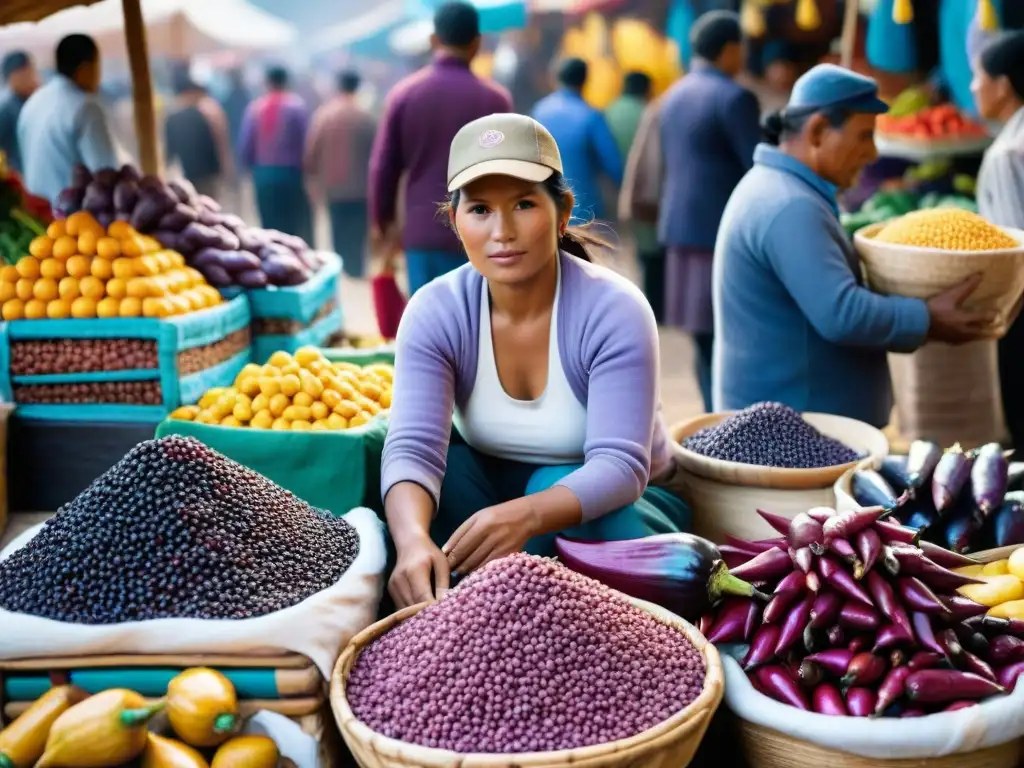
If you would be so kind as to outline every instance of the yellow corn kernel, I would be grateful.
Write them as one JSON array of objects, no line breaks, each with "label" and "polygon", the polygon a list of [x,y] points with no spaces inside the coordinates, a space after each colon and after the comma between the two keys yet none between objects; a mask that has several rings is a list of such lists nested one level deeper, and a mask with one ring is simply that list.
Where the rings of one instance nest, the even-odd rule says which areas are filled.
[{"label": "yellow corn kernel", "polygon": [[979,215],[970,211],[952,208],[938,208],[912,212],[889,222],[875,237],[877,241],[895,244],[951,251],[983,251],[1016,248],[1022,246],[1018,241]]}]

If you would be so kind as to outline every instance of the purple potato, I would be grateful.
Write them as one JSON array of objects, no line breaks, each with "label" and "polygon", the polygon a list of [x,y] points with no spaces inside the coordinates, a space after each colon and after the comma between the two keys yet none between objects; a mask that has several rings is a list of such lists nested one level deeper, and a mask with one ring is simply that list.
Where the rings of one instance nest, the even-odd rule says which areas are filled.
[{"label": "purple potato", "polygon": [[166,249],[177,251],[179,250],[179,242],[181,238],[180,233],[175,231],[161,229],[154,232],[152,236]]},{"label": "purple potato", "polygon": [[321,265],[315,251],[307,249],[295,252],[296,254],[305,267],[314,273],[319,270]]},{"label": "purple potato", "polygon": [[113,195],[113,191],[112,187],[108,187],[101,184],[98,180],[94,180],[86,189],[82,204],[82,208],[95,215],[101,212],[113,212],[114,208]]},{"label": "purple potato", "polygon": [[190,206],[183,203],[179,203],[172,209],[163,215],[157,225],[159,229],[180,232],[197,220],[197,212]]},{"label": "purple potato", "polygon": [[211,285],[221,287],[232,285],[233,281],[230,275],[224,268],[216,264],[210,263],[201,267],[197,267]]},{"label": "purple potato", "polygon": [[79,163],[74,166],[72,173],[72,179],[71,186],[82,189],[84,195],[84,188],[88,186],[93,179],[92,174],[85,165]]},{"label": "purple potato", "polygon": [[81,209],[83,199],[86,191],[82,187],[72,186],[64,189],[60,192],[54,206],[54,212],[60,216],[66,217]]},{"label": "purple potato", "polygon": [[204,225],[213,227],[221,225],[223,221],[223,217],[220,213],[201,206],[197,206],[198,221]]},{"label": "purple potato", "polygon": [[171,181],[167,185],[169,189],[181,203],[189,204],[193,202],[197,196],[196,190],[190,181],[185,179]]},{"label": "purple potato", "polygon": [[237,251],[241,249],[241,245],[240,240],[236,234],[223,225],[219,225],[212,228],[221,236],[221,242],[220,246],[223,250],[232,251]]},{"label": "purple potato", "polygon": [[256,234],[256,230],[247,230],[243,228],[236,231],[240,244],[241,249],[251,252],[258,255],[266,243]]},{"label": "purple potato", "polygon": [[175,204],[171,199],[153,191],[140,188],[139,200],[132,213],[130,223],[138,232],[148,232],[158,227],[163,215],[173,208]]},{"label": "purple potato", "polygon": [[266,273],[261,269],[249,269],[241,272],[236,275],[236,280],[239,285],[248,288],[264,288],[268,283],[268,279]]},{"label": "purple potato", "polygon": [[207,226],[197,222],[187,226],[182,232],[183,241],[195,250],[200,250],[204,248],[217,248],[220,242],[219,233]]},{"label": "purple potato", "polygon": [[239,216],[232,214],[222,214],[221,217],[222,224],[229,229],[237,234],[242,230],[250,228],[248,226]]},{"label": "purple potato", "polygon": [[119,180],[119,171],[111,168],[106,168],[96,171],[93,175],[92,182],[111,189],[116,185]]},{"label": "purple potato", "polygon": [[119,175],[120,181],[131,181],[137,184],[141,179],[141,175],[138,169],[133,164],[124,164],[119,171]]},{"label": "purple potato", "polygon": [[971,484],[974,500],[982,516],[986,517],[1000,507],[1007,489],[1008,477],[1008,464],[998,443],[990,443],[982,447],[978,452],[971,470]]},{"label": "purple potato", "polygon": [[284,246],[298,253],[308,250],[309,246],[302,238],[275,230],[270,230],[270,237],[271,241]]},{"label": "purple potato", "polygon": [[153,174],[146,174],[140,179],[139,183],[140,189],[144,190],[161,191],[165,190],[165,185],[162,179]]},{"label": "purple potato", "polygon": [[114,188],[113,195],[113,203],[115,211],[120,212],[131,213],[138,201],[139,195],[139,190],[138,183],[134,180],[122,178]]},{"label": "purple potato", "polygon": [[220,250],[220,265],[224,267],[228,272],[234,274],[248,270],[258,270],[262,268],[262,264],[258,257],[246,251],[232,250]]},{"label": "purple potato", "polygon": [[221,212],[222,208],[220,204],[212,198],[206,195],[197,195],[197,207],[203,208],[215,212]]},{"label": "purple potato", "polygon": [[263,260],[262,267],[268,277],[269,282],[275,285],[294,285],[304,281],[303,275],[305,270],[294,258],[278,254]]}]

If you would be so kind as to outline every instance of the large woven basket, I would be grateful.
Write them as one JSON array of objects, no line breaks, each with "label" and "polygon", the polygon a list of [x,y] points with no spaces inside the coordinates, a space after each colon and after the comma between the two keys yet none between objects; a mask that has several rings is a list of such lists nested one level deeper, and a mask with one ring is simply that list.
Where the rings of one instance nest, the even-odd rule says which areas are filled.
[{"label": "large woven basket", "polygon": [[986,251],[955,251],[899,245],[877,241],[873,239],[886,224],[882,223],[862,228],[855,233],[854,242],[864,267],[868,284],[877,293],[928,299],[980,272],[983,276],[983,281],[967,301],[967,306],[995,311],[999,316],[992,336],[997,339],[1006,333],[1010,313],[1024,290],[1024,230],[1001,228],[1019,242],[1016,248]]},{"label": "large woven basket", "polygon": [[664,722],[631,738],[585,748],[552,752],[513,754],[463,754],[401,742],[381,735],[356,718],[348,703],[345,686],[350,672],[363,649],[375,639],[426,607],[425,603],[407,608],[371,626],[352,639],[338,660],[331,679],[330,699],[335,718],[346,743],[361,768],[568,768],[685,768],[691,761],[723,696],[724,675],[718,651],[690,624],[659,606],[628,598],[632,603],[685,634],[703,655],[706,667],[704,689],[696,700]]},{"label": "large woven basket", "polygon": [[[762,539],[778,534],[755,513],[758,508],[789,517],[817,506],[834,506],[834,484],[842,474],[856,466],[861,459],[847,464],[819,469],[784,469],[756,466],[708,458],[680,446],[675,454],[685,470],[679,480],[680,493],[693,511],[694,533],[717,543],[724,543],[726,534],[746,539]],[[865,459],[879,460],[888,454],[888,441],[880,430],[853,419],[825,414],[805,413],[804,418],[825,435],[836,439],[860,453]],[[673,427],[671,436],[678,444],[701,429],[718,423],[731,413],[718,413],[701,416]]]},{"label": "large woven basket", "polygon": [[986,749],[934,758],[889,760],[863,757],[823,747],[800,740],[777,731],[737,718],[737,727],[740,745],[749,768],[979,768],[1016,768],[1019,764],[1020,743],[1016,740]]}]

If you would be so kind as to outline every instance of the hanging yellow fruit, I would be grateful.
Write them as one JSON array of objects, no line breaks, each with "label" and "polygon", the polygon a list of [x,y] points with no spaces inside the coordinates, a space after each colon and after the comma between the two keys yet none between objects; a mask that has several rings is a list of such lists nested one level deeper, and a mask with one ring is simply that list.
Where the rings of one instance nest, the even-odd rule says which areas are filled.
[{"label": "hanging yellow fruit", "polygon": [[803,30],[813,30],[819,28],[821,24],[821,17],[815,0],[798,0],[796,11],[796,22],[799,28]]},{"label": "hanging yellow fruit", "polygon": [[621,91],[621,72],[613,60],[607,57],[600,57],[588,61],[588,77],[582,93],[585,100],[596,109],[604,110],[618,97]]},{"label": "hanging yellow fruit", "polygon": [[897,24],[910,24],[914,19],[914,12],[911,0],[895,0],[893,7],[893,21]]},{"label": "hanging yellow fruit", "polygon": [[755,38],[759,38],[765,35],[767,30],[766,24],[763,12],[754,0],[746,0],[742,8],[741,17],[741,25],[745,34],[749,37]]},{"label": "hanging yellow fruit", "polygon": [[570,27],[564,34],[561,46],[561,58],[578,57],[584,57],[586,49],[586,42],[582,30],[576,27]]},{"label": "hanging yellow fruit", "polygon": [[994,4],[991,0],[979,0],[979,25],[982,30],[988,32],[999,30],[999,21]]},{"label": "hanging yellow fruit", "polygon": [[482,52],[473,59],[470,66],[472,72],[478,77],[484,79],[492,79],[494,63],[494,55],[488,52]]}]

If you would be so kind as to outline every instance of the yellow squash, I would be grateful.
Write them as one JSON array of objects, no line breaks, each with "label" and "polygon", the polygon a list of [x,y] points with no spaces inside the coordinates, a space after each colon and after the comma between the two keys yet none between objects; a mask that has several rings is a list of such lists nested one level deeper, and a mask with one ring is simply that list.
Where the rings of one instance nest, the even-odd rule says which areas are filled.
[{"label": "yellow squash", "polygon": [[1007,562],[1008,572],[1024,581],[1024,547],[1020,547],[1012,553]]},{"label": "yellow squash", "polygon": [[0,732],[0,768],[32,768],[45,751],[48,735],[53,724],[61,714],[87,697],[87,693],[76,687],[68,684],[51,688],[31,705],[28,709],[5,729]]},{"label": "yellow squash", "polygon": [[1004,559],[991,562],[985,565],[982,570],[982,576],[988,576],[1005,575],[1009,573],[1008,564],[1008,560]]},{"label": "yellow squash", "polygon": [[1024,599],[1019,600],[1015,600],[1002,603],[993,607],[988,611],[987,615],[993,617],[998,618],[1024,620]]},{"label": "yellow squash", "polygon": [[215,754],[211,764],[211,768],[277,768],[280,758],[280,753],[276,744],[271,738],[261,735],[246,735],[232,738],[221,746]]},{"label": "yellow squash", "polygon": [[36,764],[36,768],[109,768],[134,760],[145,749],[147,738],[147,722],[165,706],[162,701],[150,705],[137,693],[124,689],[111,689],[95,695],[67,710],[54,722],[47,740],[45,753]]},{"label": "yellow squash", "polygon": [[209,768],[209,764],[201,754],[190,746],[177,741],[149,733],[147,742],[141,763],[141,768]]},{"label": "yellow squash", "polygon": [[221,673],[212,669],[199,667],[186,670],[170,681],[167,692],[168,717],[175,732],[184,742],[196,747],[211,747],[220,745],[234,733],[240,722],[236,692],[230,681]]},{"label": "yellow squash", "polygon": [[1024,585],[1017,577],[1007,574],[992,576],[982,576],[983,584],[969,584],[958,589],[959,593],[969,599],[988,607],[992,607],[1007,602],[1024,599]]}]

